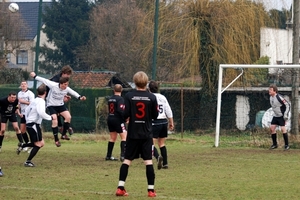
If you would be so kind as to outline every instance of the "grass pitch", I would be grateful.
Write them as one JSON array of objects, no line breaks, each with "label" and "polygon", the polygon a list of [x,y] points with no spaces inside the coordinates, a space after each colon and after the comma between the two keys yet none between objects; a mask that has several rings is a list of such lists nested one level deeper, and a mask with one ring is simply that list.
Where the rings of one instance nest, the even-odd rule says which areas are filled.
[{"label": "grass pitch", "polygon": [[[217,148],[212,147],[214,143],[214,135],[194,136],[190,134],[185,134],[182,140],[180,135],[170,135],[167,144],[169,159],[169,169],[157,170],[155,161],[155,171],[156,177],[155,188],[157,192],[157,199],[174,199],[179,200],[204,199],[298,199],[300,191],[299,187],[300,171],[299,149],[292,149],[288,151],[281,149],[271,150],[255,146],[247,147],[247,144],[252,142],[251,137],[222,137],[229,145],[221,145]],[[74,134],[69,141],[62,141],[62,146],[58,148],[55,146],[50,133],[45,134],[46,144],[32,161],[37,166],[32,168],[22,166],[29,154],[23,151],[17,156],[16,151],[17,140],[14,133],[8,132],[4,141],[0,158],[0,165],[4,173],[4,177],[0,177],[0,199],[42,199],[74,200],[89,199],[147,199],[147,183],[145,173],[145,167],[142,160],[134,160],[130,167],[125,186],[129,197],[116,197],[115,194],[121,162],[108,161],[104,160],[106,154],[108,135],[90,134]],[[113,156],[118,157],[120,150],[119,139],[114,147]]]}]

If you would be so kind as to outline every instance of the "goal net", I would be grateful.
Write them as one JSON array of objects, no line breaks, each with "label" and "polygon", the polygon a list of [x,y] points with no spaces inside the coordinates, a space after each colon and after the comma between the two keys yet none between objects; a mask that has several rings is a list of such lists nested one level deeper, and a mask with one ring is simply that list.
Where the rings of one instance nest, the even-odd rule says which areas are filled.
[{"label": "goal net", "polygon": [[[246,131],[256,126],[258,127],[269,128],[272,117],[272,111],[269,98],[268,89],[271,84],[275,84],[278,88],[278,93],[282,95],[286,99],[291,102],[292,89],[293,83],[293,78],[297,78],[296,74],[299,74],[300,65],[253,65],[231,64],[232,65],[221,64],[219,68],[218,93],[217,100],[216,129],[215,142],[215,147],[219,147],[220,131],[231,129],[237,129],[241,131]],[[288,122],[286,126],[290,126],[290,122]]]}]

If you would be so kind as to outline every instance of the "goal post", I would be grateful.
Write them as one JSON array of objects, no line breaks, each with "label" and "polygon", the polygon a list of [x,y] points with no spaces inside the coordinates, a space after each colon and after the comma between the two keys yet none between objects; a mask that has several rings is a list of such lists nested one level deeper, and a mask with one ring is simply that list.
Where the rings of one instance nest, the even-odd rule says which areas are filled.
[{"label": "goal post", "polygon": [[[218,147],[219,146],[220,134],[220,129],[221,111],[222,93],[228,89],[232,84],[242,76],[244,75],[244,70],[247,68],[265,68],[272,69],[278,70],[283,69],[300,69],[300,65],[259,65],[233,64],[220,64],[219,67],[218,91],[217,98],[217,104],[216,123],[215,143],[214,147]],[[231,82],[226,85],[223,86],[223,70],[227,68],[235,69],[239,69],[239,74],[234,78],[233,78]]]}]

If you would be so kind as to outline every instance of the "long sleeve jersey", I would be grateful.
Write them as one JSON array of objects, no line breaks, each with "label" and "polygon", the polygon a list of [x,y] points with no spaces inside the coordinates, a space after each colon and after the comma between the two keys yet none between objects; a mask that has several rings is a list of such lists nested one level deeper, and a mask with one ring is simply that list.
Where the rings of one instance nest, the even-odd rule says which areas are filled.
[{"label": "long sleeve jersey", "polygon": [[[271,96],[270,97],[270,103],[275,117],[288,116],[288,114],[290,110],[290,105],[281,95],[275,94],[277,95]],[[283,106],[281,102],[278,99],[279,97],[285,106],[286,107],[285,110],[283,110],[282,111],[282,106]],[[285,112],[283,114],[283,111]],[[276,96],[278,95],[278,97]]]},{"label": "long sleeve jersey", "polygon": [[52,120],[51,116],[46,113],[45,110],[46,109],[45,104],[45,100],[39,97],[37,97],[32,101],[31,101],[29,105],[25,110],[26,123],[32,123],[41,124],[41,123],[43,119],[48,120]]},{"label": "long sleeve jersey", "polygon": [[64,105],[64,99],[65,95],[69,94],[73,96],[78,99],[80,98],[80,95],[75,91],[69,87],[68,87],[64,90],[60,89],[59,84],[59,83],[37,76],[36,75],[35,79],[43,83],[50,88],[49,92],[47,96],[47,107],[52,106],[60,106]]}]

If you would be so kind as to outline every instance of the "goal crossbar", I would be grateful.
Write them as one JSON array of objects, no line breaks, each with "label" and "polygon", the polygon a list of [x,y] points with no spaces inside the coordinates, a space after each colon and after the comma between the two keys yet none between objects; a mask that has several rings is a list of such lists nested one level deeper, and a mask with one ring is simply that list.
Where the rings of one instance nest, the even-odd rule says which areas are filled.
[{"label": "goal crossbar", "polygon": [[[220,126],[221,104],[221,97],[222,93],[234,83],[243,73],[243,69],[246,68],[299,68],[300,70],[300,65],[261,65],[233,64],[220,64],[219,67],[219,73],[218,86],[217,105],[216,124],[215,144],[214,146],[217,147],[219,146]],[[223,73],[223,69],[226,68],[240,69],[242,70],[241,74],[240,74],[227,86],[222,90]]]}]

